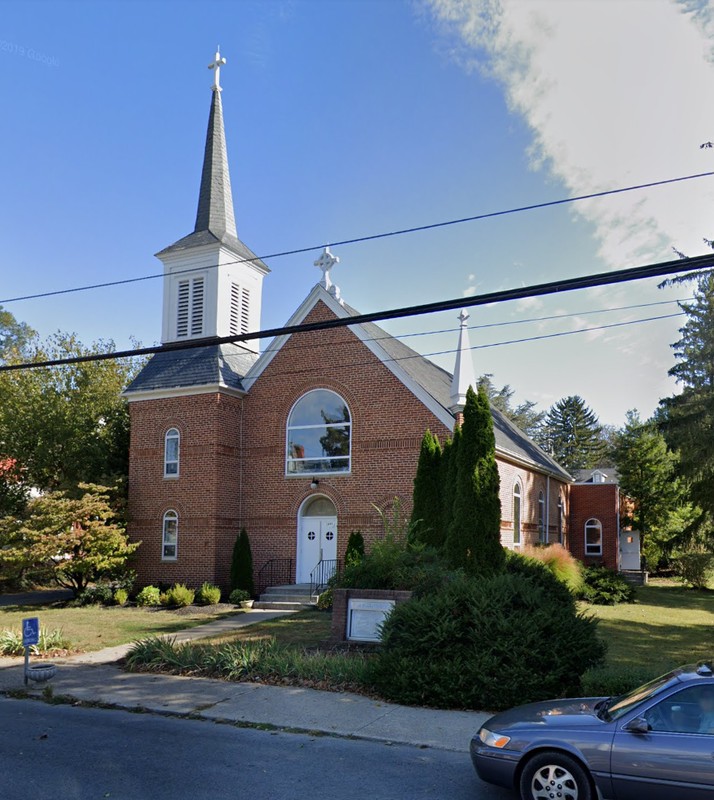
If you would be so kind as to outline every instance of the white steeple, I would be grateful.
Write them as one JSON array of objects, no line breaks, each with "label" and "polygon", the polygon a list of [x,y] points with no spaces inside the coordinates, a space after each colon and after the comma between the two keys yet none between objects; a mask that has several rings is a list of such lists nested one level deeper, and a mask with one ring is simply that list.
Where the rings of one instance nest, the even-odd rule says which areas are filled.
[{"label": "white steeple", "polygon": [[[262,281],[269,269],[238,237],[235,220],[224,128],[220,80],[220,69],[226,62],[217,49],[214,61],[207,66],[214,74],[211,105],[206,139],[197,213],[194,231],[157,254],[164,265],[164,304],[162,334],[162,343],[217,336],[222,337],[247,333],[260,329]],[[243,341],[241,346],[257,353],[259,342]]]},{"label": "white steeple", "polygon": [[466,394],[469,386],[476,388],[476,383],[471,354],[467,322],[470,314],[463,308],[458,318],[460,322],[459,338],[451,389],[450,399],[451,405],[449,410],[455,414],[463,411],[466,400]]}]

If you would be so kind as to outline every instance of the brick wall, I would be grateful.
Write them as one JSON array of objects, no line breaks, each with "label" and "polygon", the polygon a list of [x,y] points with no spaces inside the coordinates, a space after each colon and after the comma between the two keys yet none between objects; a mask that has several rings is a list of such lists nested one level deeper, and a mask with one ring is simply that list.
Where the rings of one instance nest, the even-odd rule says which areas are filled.
[{"label": "brick wall", "polygon": [[[243,398],[217,393],[130,402],[131,420],[129,530],[132,541],[142,540],[137,561],[139,584],[182,581],[197,587],[205,580],[228,586],[232,547],[242,525],[250,536],[256,580],[260,568],[271,558],[296,558],[299,513],[306,500],[318,494],[330,499],[337,510],[337,557],[343,559],[350,531],[362,530],[367,547],[383,534],[383,525],[376,507],[387,511],[397,496],[405,519],[410,515],[413,483],[422,437],[427,426],[443,441],[450,432],[347,327],[291,336]],[[286,423],[293,404],[309,390],[327,388],[344,397],[352,416],[352,462],[349,474],[319,475],[319,486],[313,490],[311,472],[285,476]],[[499,456],[502,515],[502,542],[513,548],[513,485],[517,478],[522,486],[522,544],[538,541],[538,493],[548,497],[547,478]],[[570,538],[574,554],[582,558],[582,529],[587,516],[601,515],[607,547],[603,558],[616,562],[616,534],[612,532],[612,507],[607,517],[605,506],[613,497],[603,495],[591,510],[584,499],[574,504],[567,485],[551,478],[547,540],[558,541],[558,495],[563,496],[566,507],[564,537]],[[171,508],[179,514],[178,560],[162,561],[162,515]],[[180,431],[180,475],[175,478],[163,478],[164,433],[173,426]],[[332,312],[320,302],[307,317],[308,322],[332,317]]]},{"label": "brick wall", "polygon": [[[602,564],[614,570],[618,569],[619,542],[618,538],[619,492],[617,485],[611,484],[573,484],[570,489],[570,537],[569,548],[573,555],[588,566]],[[585,524],[590,519],[598,519],[602,525],[602,554],[588,556],[585,552]]]}]

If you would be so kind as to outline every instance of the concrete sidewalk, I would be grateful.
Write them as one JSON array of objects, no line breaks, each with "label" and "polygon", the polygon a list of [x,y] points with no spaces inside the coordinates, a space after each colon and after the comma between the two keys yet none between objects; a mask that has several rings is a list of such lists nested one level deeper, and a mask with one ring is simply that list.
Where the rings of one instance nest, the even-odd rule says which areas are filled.
[{"label": "concrete sidewalk", "polygon": [[[139,708],[155,713],[191,716],[219,722],[270,726],[278,728],[466,752],[471,738],[488,715],[480,712],[448,711],[408,707],[381,702],[357,694],[329,692],[297,687],[287,687],[158,674],[125,672],[113,662],[123,657],[130,645],[123,646],[53,661],[58,667],[57,675],[49,683],[55,696],[63,695],[80,701],[100,703],[132,710]],[[252,611],[239,616],[228,617],[181,632],[174,637],[181,642],[196,639],[282,615],[287,612]],[[22,659],[0,659],[0,693],[25,689]],[[41,696],[44,685],[26,687],[31,695]]]}]

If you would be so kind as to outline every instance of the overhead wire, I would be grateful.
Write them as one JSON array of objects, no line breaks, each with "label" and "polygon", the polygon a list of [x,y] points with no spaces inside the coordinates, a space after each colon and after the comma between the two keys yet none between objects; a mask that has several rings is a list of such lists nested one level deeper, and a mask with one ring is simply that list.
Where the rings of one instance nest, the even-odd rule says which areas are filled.
[{"label": "overhead wire", "polygon": [[346,327],[385,320],[416,316],[460,308],[465,308],[561,293],[583,289],[615,284],[689,271],[705,270],[714,268],[714,252],[700,256],[623,269],[618,271],[594,274],[483,294],[369,313],[274,328],[243,334],[220,337],[209,337],[195,340],[127,350],[16,364],[8,364],[0,366],[2,372],[147,355],[163,352],[179,351],[230,343],[237,344],[241,342],[265,338],[286,337],[293,334]]},{"label": "overhead wire", "polygon": [[[653,188],[701,178],[714,176],[714,171],[705,172],[596,192],[500,210],[444,221],[345,239],[318,245],[314,245],[258,256],[202,266],[201,270],[216,269],[220,266],[224,266],[261,261],[321,250],[326,247],[338,247],[431,230],[503,216],[620,194],[649,188]],[[162,278],[164,272],[149,275],[104,282],[1,299],[0,304],[5,304],[118,286]],[[195,268],[174,271],[173,275],[195,272]]]}]

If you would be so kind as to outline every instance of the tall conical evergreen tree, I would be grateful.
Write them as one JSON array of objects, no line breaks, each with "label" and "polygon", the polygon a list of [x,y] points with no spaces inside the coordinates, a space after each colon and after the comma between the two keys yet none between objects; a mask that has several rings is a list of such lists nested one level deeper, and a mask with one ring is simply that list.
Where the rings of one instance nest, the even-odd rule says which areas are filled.
[{"label": "tall conical evergreen tree", "polygon": [[414,540],[439,549],[445,538],[442,526],[442,497],[440,475],[441,449],[438,439],[428,428],[423,437],[416,475],[414,480],[413,505],[411,520]]},{"label": "tall conical evergreen tree", "polygon": [[443,546],[445,546],[448,533],[452,521],[457,471],[457,456],[461,434],[461,427],[457,424],[454,429],[453,438],[446,440],[443,447],[440,465],[440,479],[442,499],[441,504],[442,521],[441,526],[443,533]]},{"label": "tall conical evergreen tree", "polygon": [[253,578],[253,565],[250,541],[246,530],[243,527],[236,539],[233,550],[230,577],[230,590],[242,589],[249,593],[251,596],[255,594],[255,590]]},{"label": "tall conical evergreen tree", "polygon": [[455,461],[457,465],[452,517],[446,539],[446,554],[453,567],[462,568],[470,575],[486,575],[501,572],[506,558],[500,540],[500,518],[499,475],[495,457],[495,442],[492,418],[487,395],[483,387],[477,394],[469,387],[463,414],[464,420]]}]

